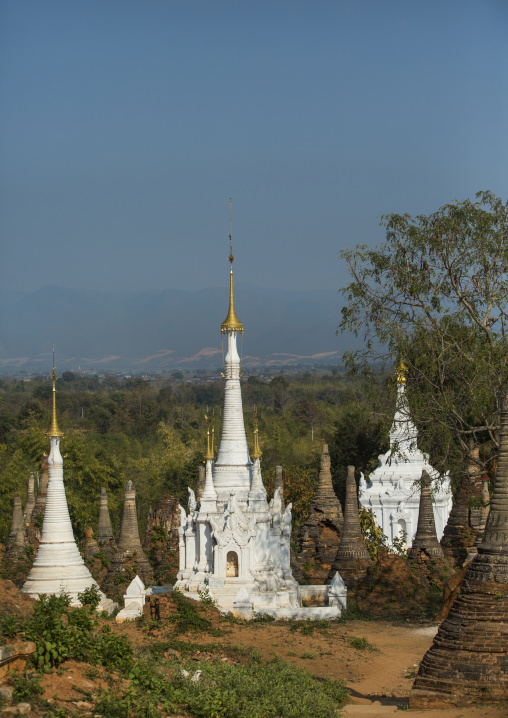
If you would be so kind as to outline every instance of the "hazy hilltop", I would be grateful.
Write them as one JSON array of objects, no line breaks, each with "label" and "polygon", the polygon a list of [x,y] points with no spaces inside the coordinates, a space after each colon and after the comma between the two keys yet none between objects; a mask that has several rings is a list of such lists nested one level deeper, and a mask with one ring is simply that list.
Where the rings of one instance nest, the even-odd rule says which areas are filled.
[{"label": "hazy hilltop", "polygon": [[[59,369],[138,369],[171,368],[179,365],[214,366],[222,364],[220,326],[227,313],[228,290],[222,287],[190,291],[175,290],[155,291],[91,291],[47,286],[34,292],[5,291],[0,294],[0,368],[6,371],[20,369],[47,370],[52,341],[56,344]],[[305,292],[243,286],[235,289],[235,307],[244,326],[243,355],[246,363],[335,362],[342,350],[345,339],[335,334],[339,319],[340,299],[336,292],[326,290]]]}]

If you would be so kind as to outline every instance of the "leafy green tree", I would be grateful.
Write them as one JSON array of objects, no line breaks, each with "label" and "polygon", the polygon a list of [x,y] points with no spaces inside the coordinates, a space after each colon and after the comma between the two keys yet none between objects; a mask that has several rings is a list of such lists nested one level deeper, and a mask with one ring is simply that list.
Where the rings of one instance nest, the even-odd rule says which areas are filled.
[{"label": "leafy green tree", "polygon": [[433,448],[433,458],[441,469],[459,456],[461,465],[470,447],[489,440],[496,447],[500,399],[506,390],[508,375],[507,311],[508,289],[508,206],[490,192],[478,192],[475,201],[454,201],[428,216],[386,215],[381,219],[386,231],[386,241],[374,250],[364,245],[342,252],[353,280],[342,292],[347,301],[339,328],[364,337],[366,349],[344,355],[350,369],[369,371],[373,361],[396,361],[401,355],[409,368],[408,395],[413,416],[420,430],[420,439],[424,448]]}]

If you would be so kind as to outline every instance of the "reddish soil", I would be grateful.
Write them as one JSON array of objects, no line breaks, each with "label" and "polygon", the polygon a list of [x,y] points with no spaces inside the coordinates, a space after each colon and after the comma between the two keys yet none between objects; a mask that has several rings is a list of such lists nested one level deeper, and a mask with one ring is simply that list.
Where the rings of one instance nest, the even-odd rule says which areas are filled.
[{"label": "reddish soil", "polygon": [[[224,647],[217,652],[195,650],[193,657],[197,660],[242,660],[242,649],[256,649],[265,660],[274,655],[309,670],[314,676],[344,679],[351,693],[349,704],[343,710],[344,716],[374,718],[395,715],[399,709],[407,706],[409,694],[419,662],[431,644],[437,624],[391,623],[383,621],[348,621],[328,624],[323,627],[305,624],[292,625],[285,623],[232,623],[220,619],[215,609],[200,606],[222,635],[212,636],[208,633],[176,634],[174,623],[151,631],[148,625],[139,621],[120,624],[108,622],[114,632],[126,635],[137,649],[156,643],[176,640]],[[43,676],[42,683],[45,699],[80,716],[93,716],[94,698],[102,688],[124,687],[125,679],[116,673],[108,674],[104,669],[73,661],[68,661]],[[438,711],[410,711],[420,718],[507,718],[508,706],[483,705],[473,708]],[[8,611],[19,614],[31,609],[32,601],[20,593],[11,582],[0,581],[0,601]],[[178,657],[178,652],[169,650],[168,656]]]}]

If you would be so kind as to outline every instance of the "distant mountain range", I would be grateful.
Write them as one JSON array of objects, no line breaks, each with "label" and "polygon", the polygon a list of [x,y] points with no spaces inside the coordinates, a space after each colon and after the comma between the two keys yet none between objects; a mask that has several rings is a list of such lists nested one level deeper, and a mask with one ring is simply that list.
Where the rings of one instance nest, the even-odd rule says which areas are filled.
[{"label": "distant mountain range", "polygon": [[[55,343],[59,371],[82,369],[101,371],[140,371],[158,369],[171,370],[188,367],[215,367],[222,364],[220,325],[228,311],[228,291],[224,287],[190,291],[171,290],[159,291],[91,291],[48,286],[33,292],[0,292],[0,371],[13,372],[21,370],[47,372],[50,367],[51,345]],[[337,363],[344,347],[352,345],[351,337],[336,335],[340,314],[339,294],[332,291],[289,291],[243,286],[235,289],[235,307],[240,320],[244,323],[243,354],[245,365]]]}]

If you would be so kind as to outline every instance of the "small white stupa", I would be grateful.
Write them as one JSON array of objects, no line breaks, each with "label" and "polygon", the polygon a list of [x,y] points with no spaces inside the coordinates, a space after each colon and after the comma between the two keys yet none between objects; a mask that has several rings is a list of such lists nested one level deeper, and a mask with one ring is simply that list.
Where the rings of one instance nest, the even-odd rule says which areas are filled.
[{"label": "small white stupa", "polygon": [[[43,594],[56,594],[67,593],[71,599],[71,605],[80,605],[78,594],[93,586],[98,586],[86,566],[75,541],[68,509],[63,479],[63,460],[60,451],[60,440],[63,435],[58,427],[56,415],[56,393],[55,389],[56,377],[53,346],[53,367],[52,376],[53,388],[52,421],[49,433],[50,443],[50,453],[48,458],[49,470],[49,478],[41,539],[34,562],[22,591],[36,598]],[[116,605],[101,592],[102,600],[97,610],[112,611]]]},{"label": "small white stupa", "polygon": [[390,431],[390,448],[388,452],[379,456],[379,466],[371,473],[367,483],[362,475],[359,488],[359,499],[361,506],[372,510],[378,523],[391,545],[394,539],[406,535],[406,545],[411,545],[417,530],[420,496],[420,480],[424,469],[432,479],[431,487],[437,536],[439,541],[445,528],[452,505],[452,495],[449,474],[440,477],[438,472],[430,465],[428,455],[419,450],[417,444],[417,430],[411,418],[405,392],[407,369],[401,359],[396,369],[397,383],[397,395],[395,416]]},{"label": "small white stupa", "polygon": [[[237,335],[243,333],[243,326],[235,312],[233,290],[233,256],[230,244],[230,291],[228,315],[221,326],[221,333],[227,337],[227,353],[225,357],[225,395],[222,434],[217,461],[214,463],[213,432],[211,444],[209,425],[204,487],[198,504],[193,491],[189,488],[189,514],[180,506],[180,567],[176,587],[190,597],[198,598],[198,592],[208,589],[221,610],[228,610],[245,617],[252,617],[253,612],[268,613],[277,617],[314,618],[338,617],[342,608],[329,586],[300,587],[293,577],[290,566],[291,503],[282,511],[280,488],[276,491],[273,499],[268,506],[261,473],[259,446],[256,421],[253,462],[250,457],[244,425],[240,379],[240,359],[237,348]],[[307,595],[323,593],[322,607],[302,608]]]}]

